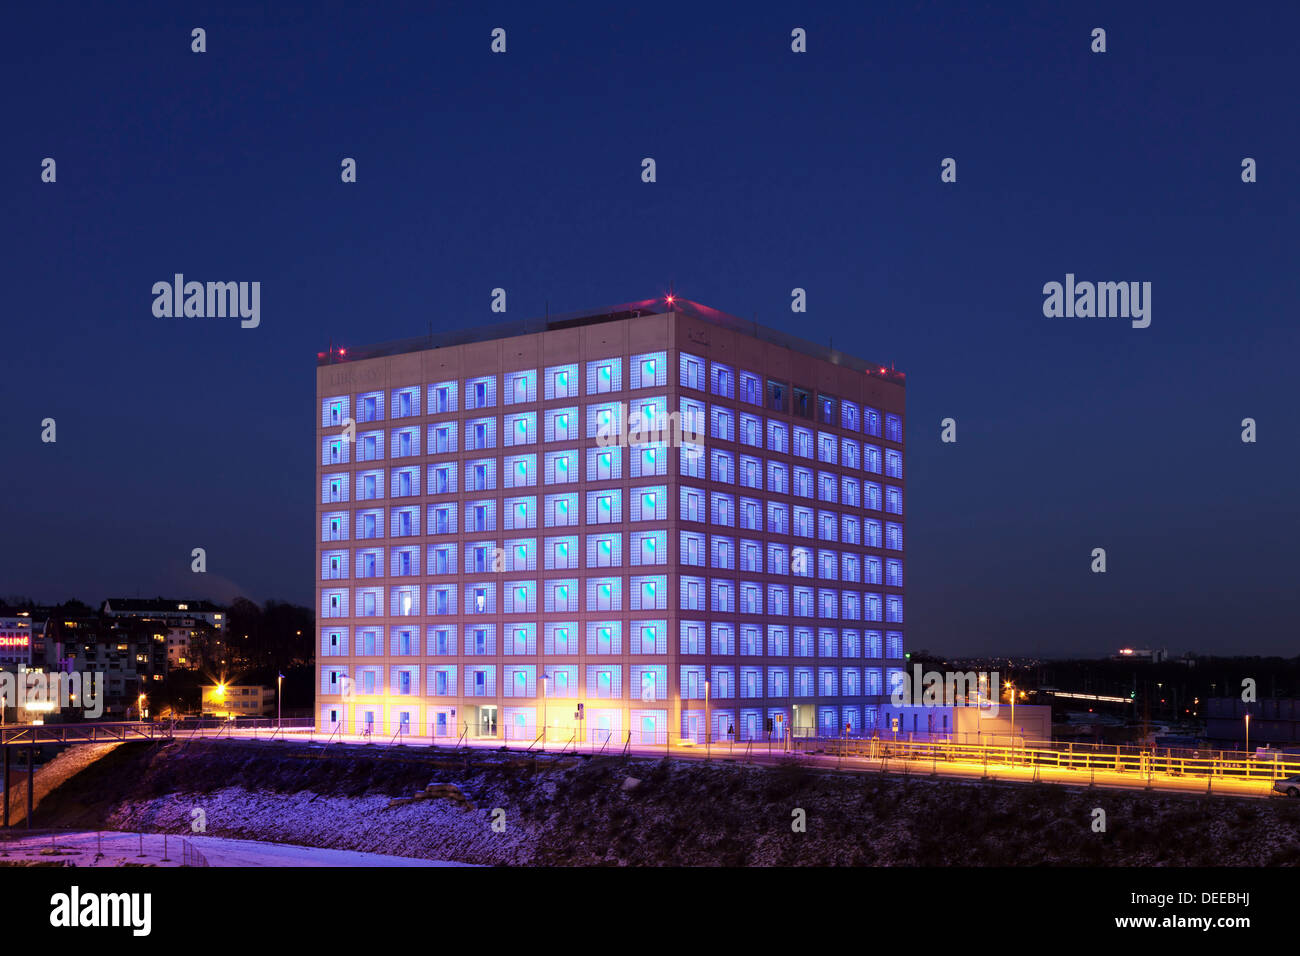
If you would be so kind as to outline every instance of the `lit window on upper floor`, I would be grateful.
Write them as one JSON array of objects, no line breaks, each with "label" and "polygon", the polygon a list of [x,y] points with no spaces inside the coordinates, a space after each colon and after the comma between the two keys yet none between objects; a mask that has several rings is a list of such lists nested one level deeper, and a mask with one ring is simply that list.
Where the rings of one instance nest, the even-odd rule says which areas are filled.
[{"label": "lit window on upper floor", "polygon": [[739,417],[740,423],[739,436],[742,443],[749,446],[762,449],[763,445],[763,428],[762,419],[758,416],[742,412]]},{"label": "lit window on upper floor", "polygon": [[704,391],[706,387],[705,378],[705,361],[700,357],[682,351],[679,355],[679,382],[681,387]]},{"label": "lit window on upper floor", "polygon": [[339,427],[344,427],[349,416],[350,396],[334,396],[323,399],[322,404],[322,426],[326,428]]},{"label": "lit window on upper floor", "polygon": [[522,488],[536,485],[538,480],[537,460],[535,455],[519,455],[505,458],[502,463],[504,488]]},{"label": "lit window on upper floor", "polygon": [[630,537],[630,563],[634,566],[664,565],[668,563],[667,547],[667,532],[661,531],[633,532]]},{"label": "lit window on upper floor", "polygon": [[591,568],[606,568],[621,567],[623,562],[622,555],[622,535],[617,533],[593,534],[587,536],[587,548],[586,567]]},{"label": "lit window on upper floor", "polygon": [[794,456],[809,458],[813,457],[813,434],[811,430],[796,425],[793,429],[793,438],[792,445]]},{"label": "lit window on upper floor", "polygon": [[742,487],[761,491],[763,487],[762,479],[763,475],[761,460],[757,458],[741,455],[737,472],[738,482]]},{"label": "lit window on upper floor", "polygon": [[882,474],[882,455],[881,450],[878,446],[867,444],[863,444],[863,469],[868,472],[878,474]]},{"label": "lit window on upper floor", "polygon": [[886,449],[885,454],[885,476],[899,479],[903,479],[903,461],[902,454],[896,450],[892,449]]},{"label": "lit window on upper floor", "polygon": [[813,498],[813,473],[810,469],[796,465],[793,469],[793,495],[808,498]]},{"label": "lit window on upper floor", "polygon": [[420,429],[413,427],[394,429],[390,437],[389,455],[391,458],[408,457],[420,454],[419,443]]},{"label": "lit window on upper floor", "polygon": [[633,487],[629,492],[631,497],[631,511],[630,520],[634,522],[651,521],[666,522],[668,515],[667,486]]},{"label": "lit window on upper floor", "polygon": [[351,477],[349,473],[335,473],[322,475],[322,503],[330,503],[345,502],[349,500],[350,481]]},{"label": "lit window on upper floor", "polygon": [[457,399],[458,391],[458,383],[454,381],[434,383],[427,388],[427,409],[429,414],[439,414],[458,411]]},{"label": "lit window on upper floor", "polygon": [[547,485],[579,482],[578,453],[575,449],[567,451],[547,453],[544,458],[545,476],[545,481]]},{"label": "lit window on upper floor", "polygon": [[834,435],[824,432],[817,432],[817,456],[819,461],[830,464],[837,464],[837,441]]},{"label": "lit window on upper floor", "polygon": [[610,490],[593,491],[587,492],[587,524],[609,524],[622,522],[622,489],[608,489]]},{"label": "lit window on upper floor", "polygon": [[457,431],[459,423],[452,421],[430,425],[428,431],[428,453],[434,455],[455,454],[458,450]]},{"label": "lit window on upper floor", "polygon": [[588,361],[586,365],[587,373],[587,394],[605,394],[622,390],[622,359],[616,357]]},{"label": "lit window on upper floor", "polygon": [[842,503],[847,507],[857,508],[861,507],[861,486],[859,480],[844,474],[840,480]]},{"label": "lit window on upper floor", "polygon": [[785,454],[789,453],[789,434],[788,427],[783,423],[770,419],[767,424],[767,446],[769,451]]},{"label": "lit window on upper floor", "polygon": [[337,435],[327,435],[322,440],[322,465],[329,466],[349,463],[352,443]]},{"label": "lit window on upper floor", "polygon": [[900,488],[893,486],[887,486],[885,499],[886,511],[891,513],[900,515],[903,513],[902,492]]},{"label": "lit window on upper floor", "polygon": [[885,436],[888,440],[901,444],[903,441],[903,427],[901,417],[894,414],[887,414],[885,418],[886,431]]},{"label": "lit window on upper floor", "polygon": [[580,524],[581,518],[576,494],[547,495],[544,500],[545,518],[545,526],[550,527],[575,527]]},{"label": "lit window on upper floor", "polygon": [[591,481],[597,481],[618,480],[622,478],[622,455],[624,448],[617,446],[587,448],[587,461],[586,480]]},{"label": "lit window on upper floor", "polygon": [[705,567],[705,537],[702,533],[692,532],[680,532],[680,562],[685,565],[697,567]]},{"label": "lit window on upper floor", "polygon": [[739,392],[738,391],[739,400],[745,403],[760,407],[764,405],[762,382],[759,376],[749,371],[740,370],[738,374]]},{"label": "lit window on upper floor", "polygon": [[465,532],[480,532],[496,530],[496,503],[493,499],[483,501],[471,501],[465,503]]},{"label": "lit window on upper floor", "polygon": [[525,412],[505,416],[503,422],[503,447],[509,447],[532,444],[536,443],[538,439],[536,421],[536,412]]},{"label": "lit window on upper floor", "polygon": [[495,418],[474,419],[465,423],[465,450],[469,451],[491,449],[496,447],[496,431],[497,423]]},{"label": "lit window on upper floor", "polygon": [[519,497],[517,498],[506,498],[503,503],[505,523],[505,530],[522,530],[537,527],[537,502],[535,497]]},{"label": "lit window on upper floor", "polygon": [[619,402],[587,406],[587,438],[596,440],[602,445],[618,444],[622,436],[622,428],[620,416],[621,410]]},{"label": "lit window on upper floor", "polygon": [[420,495],[420,466],[410,466],[393,470],[391,474],[391,497],[408,497]]},{"label": "lit window on upper floor", "polygon": [[860,409],[857,404],[846,400],[840,400],[840,417],[841,427],[847,430],[860,431]]},{"label": "lit window on upper floor", "polygon": [[785,383],[769,379],[767,382],[765,407],[771,411],[788,412],[788,397],[789,387]]},{"label": "lit window on upper floor", "polygon": [[326,542],[347,540],[349,536],[348,516],[347,512],[331,512],[322,515],[322,541]]},{"label": "lit window on upper floor", "polygon": [[544,395],[546,400],[570,398],[576,398],[579,394],[578,368],[576,364],[549,367],[545,370]]},{"label": "lit window on upper floor", "polygon": [[415,416],[420,414],[420,404],[419,399],[420,389],[417,385],[394,390],[391,397],[391,404],[390,417],[394,418]]},{"label": "lit window on upper floor", "polygon": [[886,560],[886,578],[885,583],[891,587],[903,588],[903,566],[901,560],[891,558]]},{"label": "lit window on upper floor", "polygon": [[366,432],[358,434],[356,439],[357,451],[357,461],[372,461],[381,459],[385,457],[384,440],[384,433],[380,431]]},{"label": "lit window on upper floor", "polygon": [[533,403],[537,401],[537,375],[534,369],[505,373],[503,382],[504,394],[504,405],[518,404]]},{"label": "lit window on upper floor", "polygon": [[577,569],[579,565],[578,548],[578,538],[574,536],[547,537],[544,542],[545,570],[554,570]]},{"label": "lit window on upper floor", "polygon": [[465,382],[465,409],[470,410],[475,410],[497,406],[496,390],[497,382],[495,375],[470,379]]},{"label": "lit window on upper floor", "polygon": [[358,411],[357,420],[361,423],[373,422],[384,419],[384,391],[373,391],[358,395]]},{"label": "lit window on upper floor", "polygon": [[724,407],[715,405],[710,407],[711,436],[716,439],[730,441],[735,441],[735,423],[734,412]]},{"label": "lit window on upper floor", "polygon": [[667,383],[667,352],[656,352],[633,355],[629,360],[631,384],[631,389],[666,387]]},{"label": "lit window on upper floor", "polygon": [[458,489],[456,461],[431,464],[428,468],[428,494],[436,495],[456,493]]},{"label": "lit window on upper floor", "polygon": [[863,406],[863,430],[865,434],[875,437],[881,437],[881,417],[879,411],[871,407]]},{"label": "lit window on upper floor", "polygon": [[666,446],[662,444],[652,444],[634,447],[629,450],[629,457],[631,472],[631,477],[637,478],[667,475],[667,465],[668,451]]},{"label": "lit window on upper floor", "polygon": [[827,472],[817,472],[817,496],[819,501],[835,504],[838,500],[838,489],[834,474]]},{"label": "lit window on upper floor", "polygon": [[885,548],[892,550],[903,550],[903,529],[901,524],[891,522],[887,522],[885,532]]},{"label": "lit window on upper floor", "polygon": [[710,390],[714,395],[730,399],[735,398],[735,369],[728,365],[714,362],[710,364]]},{"label": "lit window on upper floor", "polygon": [[544,419],[545,435],[543,439],[547,442],[562,442],[578,440],[580,435],[579,422],[579,413],[577,407],[566,407],[553,409],[546,411]]},{"label": "lit window on upper floor", "polygon": [[704,504],[704,494],[702,490],[681,485],[680,489],[679,516],[681,520],[697,522],[701,522],[706,520]]}]

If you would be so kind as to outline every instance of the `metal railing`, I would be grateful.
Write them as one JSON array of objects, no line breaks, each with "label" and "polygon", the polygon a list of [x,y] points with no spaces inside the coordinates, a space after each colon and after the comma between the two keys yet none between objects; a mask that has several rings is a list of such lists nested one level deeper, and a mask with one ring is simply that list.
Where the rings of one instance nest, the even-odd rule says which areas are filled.
[{"label": "metal railing", "polygon": [[[180,866],[210,867],[207,857],[187,838],[164,832],[132,830],[107,830],[96,828],[43,826],[35,829],[0,830],[0,865],[25,852],[38,855],[41,859],[55,861],[62,857],[91,855],[92,864],[113,854],[121,854],[123,859],[145,859],[159,852],[158,863],[179,862]],[[179,861],[172,855],[179,845]]]},{"label": "metal railing", "polygon": [[[918,762],[972,763],[997,766],[1014,766],[1084,772],[1112,772],[1137,776],[1218,777],[1271,780],[1300,775],[1300,755],[1272,754],[1265,756],[1244,752],[1190,750],[1186,748],[1166,748],[1025,741],[1000,735],[1001,742],[966,742],[945,738],[921,740],[874,736],[794,738],[794,749],[801,753]],[[984,741],[990,741],[990,735],[982,735]]]}]

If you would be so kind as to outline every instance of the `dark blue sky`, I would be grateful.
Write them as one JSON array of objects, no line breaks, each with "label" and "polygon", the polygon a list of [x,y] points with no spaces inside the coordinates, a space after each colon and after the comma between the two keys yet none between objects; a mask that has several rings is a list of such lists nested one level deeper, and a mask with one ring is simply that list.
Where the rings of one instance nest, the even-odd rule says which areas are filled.
[{"label": "dark blue sky", "polygon": [[[4,548],[0,552],[0,593],[93,600],[119,593],[313,600],[314,355],[330,341],[357,345],[488,322],[490,289],[507,288],[510,319],[617,303],[676,288],[682,295],[908,372],[909,646],[956,653],[1099,654],[1125,644],[1222,653],[1298,653],[1297,392],[1298,13],[1295,4],[972,4],[704,5],[387,4],[307,13],[171,3],[46,4],[7,10],[0,67],[5,109],[0,211],[4,240]],[[243,331],[235,319],[155,319],[150,288],[178,271],[193,279],[261,281],[261,328]],[[1070,272],[1082,279],[1152,282],[1152,326],[1139,331],[1120,319],[1045,319],[1042,286]],[[190,574],[190,548],[207,548],[209,575]],[[790,314],[790,289],[807,289],[809,313]],[[1091,548],[1107,548],[1109,572],[1089,573]],[[340,183],[341,158],[357,158],[358,184]],[[808,54],[789,52],[792,27],[808,30]],[[940,444],[939,421],[957,419],[958,443]],[[489,32],[507,29],[508,53],[491,55]],[[1258,444],[1240,442],[1244,416],[1258,419]],[[957,184],[939,182],[943,157],[958,160]],[[1108,53],[1090,53],[1090,30],[1106,28]],[[40,421],[57,419],[58,444],[41,444]],[[1244,156],[1258,160],[1259,183],[1240,182]],[[206,28],[208,53],[189,52],[194,26]],[[644,156],[658,161],[658,183],[639,181]],[[57,184],[39,182],[44,157],[57,159]]]}]

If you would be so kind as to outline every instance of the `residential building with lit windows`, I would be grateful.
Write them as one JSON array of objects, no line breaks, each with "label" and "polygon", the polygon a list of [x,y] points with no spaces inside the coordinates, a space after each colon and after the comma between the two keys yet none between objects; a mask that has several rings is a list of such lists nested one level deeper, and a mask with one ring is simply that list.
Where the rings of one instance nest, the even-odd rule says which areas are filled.
[{"label": "residential building with lit windows", "polygon": [[655,299],[606,309],[356,349],[333,349],[318,356],[317,482],[318,726],[352,733],[534,740],[546,726],[548,739],[662,745],[666,739],[719,740],[869,732],[881,726],[886,690],[904,667],[904,375],[681,299]]}]

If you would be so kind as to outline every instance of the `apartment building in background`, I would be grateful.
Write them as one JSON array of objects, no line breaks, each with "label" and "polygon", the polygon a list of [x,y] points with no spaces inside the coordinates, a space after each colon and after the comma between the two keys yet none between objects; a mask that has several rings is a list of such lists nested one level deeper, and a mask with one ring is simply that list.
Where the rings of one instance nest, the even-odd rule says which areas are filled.
[{"label": "apartment building in background", "polygon": [[888,689],[904,667],[904,375],[685,300],[653,299],[607,309],[318,354],[316,444],[318,657],[317,722],[321,730],[516,740],[585,741],[615,745],[813,735],[862,734],[881,727]]}]

